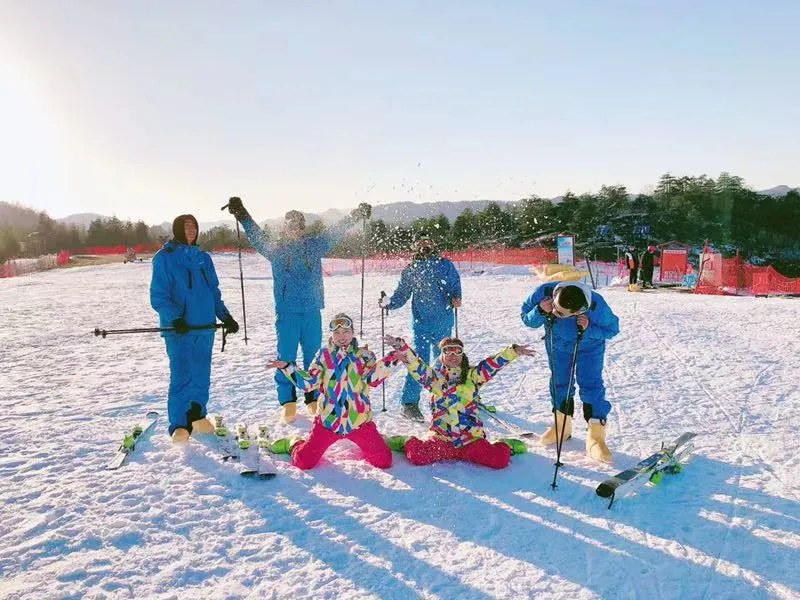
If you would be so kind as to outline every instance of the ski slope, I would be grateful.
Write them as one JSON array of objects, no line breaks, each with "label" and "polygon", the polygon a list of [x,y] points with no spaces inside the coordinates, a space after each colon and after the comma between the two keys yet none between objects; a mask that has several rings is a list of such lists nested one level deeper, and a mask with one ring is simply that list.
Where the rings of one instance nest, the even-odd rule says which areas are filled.
[{"label": "ski slope", "polygon": [[[584,457],[585,424],[576,420],[576,437],[566,443],[559,488],[551,490],[554,451],[538,447],[512,460],[511,468],[497,472],[465,463],[414,467],[396,453],[394,467],[382,472],[365,464],[349,441],[334,445],[317,469],[304,473],[280,461],[277,479],[249,481],[217,459],[213,446],[194,441],[185,449],[172,447],[163,420],[119,472],[104,471],[125,430],[151,407],[166,413],[168,366],[162,340],[154,334],[95,339],[92,330],[156,325],[148,294],[150,264],[118,264],[41,273],[0,282],[0,410],[5,417],[0,446],[0,598],[583,598],[800,598],[800,487],[796,457],[800,436],[800,300],[694,296],[667,292],[631,294],[617,288],[603,291],[620,319],[622,333],[608,344],[605,375],[612,409],[608,438],[616,459],[613,466],[600,466]],[[463,276],[464,306],[459,315],[460,331],[473,362],[513,341],[531,343],[541,351],[536,357],[516,361],[484,388],[483,400],[496,405],[502,418],[539,433],[549,425],[547,361],[539,331],[521,326],[518,305],[537,283],[531,276],[499,272]],[[263,367],[275,348],[271,271],[263,258],[245,257],[249,345],[231,335],[224,355],[215,345],[210,410],[225,414],[229,422],[268,423],[273,436],[309,431],[311,421],[303,415],[292,427],[279,423],[271,373]],[[608,509],[593,490],[602,479],[650,454],[660,443],[688,430],[698,432],[696,454],[685,471]],[[382,413],[380,392],[373,399],[378,427],[384,433],[422,434],[424,427],[399,418],[398,406],[403,377],[400,371],[387,383],[387,412]],[[326,277],[327,317],[343,309],[358,320],[360,276]],[[379,291],[393,291],[398,275],[368,276],[364,340],[380,352]],[[225,300],[242,324],[236,256],[215,256]],[[387,333],[410,335],[409,307],[388,316]],[[492,437],[506,434],[491,419],[486,422]]]}]

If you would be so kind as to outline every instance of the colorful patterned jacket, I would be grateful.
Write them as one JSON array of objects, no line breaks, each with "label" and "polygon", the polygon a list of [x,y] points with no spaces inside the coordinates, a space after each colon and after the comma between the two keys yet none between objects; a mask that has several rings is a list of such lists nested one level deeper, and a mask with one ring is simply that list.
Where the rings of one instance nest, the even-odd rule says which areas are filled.
[{"label": "colorful patterned jacket", "polygon": [[408,346],[404,345],[400,352],[408,352],[410,360],[406,365],[410,375],[432,394],[431,399],[432,421],[430,429],[430,436],[450,442],[457,447],[463,446],[486,437],[482,422],[479,417],[479,392],[481,387],[489,381],[504,367],[519,356],[513,346],[507,348],[500,353],[485,359],[469,369],[464,383],[460,383],[461,379],[461,368],[450,369],[443,365],[438,368],[433,368],[428,365]]},{"label": "colorful patterned jacket", "polygon": [[392,353],[378,362],[374,353],[367,349],[359,347],[355,337],[349,347],[342,349],[335,345],[331,339],[326,347],[320,349],[311,363],[307,372],[291,364],[281,370],[294,385],[305,392],[320,390],[319,416],[323,425],[337,435],[346,435],[372,419],[372,415],[369,397],[370,389],[377,387],[391,374],[391,369],[396,360]]}]

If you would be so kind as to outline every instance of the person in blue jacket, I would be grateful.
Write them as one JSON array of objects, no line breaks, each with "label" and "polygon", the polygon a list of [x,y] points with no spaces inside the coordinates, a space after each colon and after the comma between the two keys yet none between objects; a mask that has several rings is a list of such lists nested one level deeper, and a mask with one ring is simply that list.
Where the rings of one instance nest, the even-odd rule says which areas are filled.
[{"label": "person in blue jacket", "polygon": [[[312,360],[322,345],[322,330],[321,311],[324,307],[324,293],[322,269],[322,258],[328,254],[349,229],[359,220],[368,220],[371,215],[371,205],[363,203],[348,216],[341,220],[324,234],[312,235],[306,232],[304,214],[293,209],[286,213],[284,228],[281,238],[277,243],[271,243],[263,231],[253,219],[239,197],[231,197],[228,206],[229,212],[241,223],[252,247],[270,262],[273,275],[273,284],[276,318],[276,329],[279,361],[292,363],[297,359],[298,345],[302,348],[304,369],[308,369]],[[282,406],[284,422],[290,423],[296,418],[297,387],[278,369],[275,374],[278,402]],[[305,393],[305,402],[310,414],[316,414],[318,392]]]},{"label": "person in blue jacket", "polygon": [[211,434],[215,426],[205,417],[209,395],[212,353],[214,340],[216,319],[220,320],[228,333],[236,333],[239,327],[222,300],[218,278],[210,255],[197,246],[198,224],[193,215],[180,215],[173,221],[173,239],[167,242],[154,256],[150,293],[151,304],[159,316],[161,328],[170,328],[175,331],[163,332],[170,368],[170,380],[168,398],[169,432],[174,442],[186,442],[193,431]]},{"label": "person in blue jacket", "polygon": [[[421,359],[427,363],[431,363],[432,353],[442,339],[450,336],[454,323],[454,309],[461,306],[462,293],[460,276],[454,264],[449,260],[438,255],[434,242],[426,235],[414,242],[412,262],[402,272],[399,284],[393,295],[382,297],[379,302],[380,307],[390,310],[401,308],[411,297],[412,303],[412,325],[414,337],[414,350]],[[402,394],[402,413],[405,417],[420,422],[426,422],[418,406],[421,388],[413,376],[407,375]]]},{"label": "person in blue jacket", "polygon": [[597,460],[611,462],[611,453],[606,444],[606,421],[612,405],[606,399],[602,374],[606,341],[619,334],[619,320],[601,295],[579,282],[543,283],[522,303],[521,316],[523,323],[529,327],[538,328],[545,325],[545,345],[552,369],[550,383],[552,409],[555,414],[554,424],[539,439],[545,445],[556,443],[562,435],[564,440],[571,438],[575,382],[572,378],[573,356],[575,356],[575,377],[580,390],[580,398],[583,405],[583,415],[588,424],[586,443],[587,454]]}]

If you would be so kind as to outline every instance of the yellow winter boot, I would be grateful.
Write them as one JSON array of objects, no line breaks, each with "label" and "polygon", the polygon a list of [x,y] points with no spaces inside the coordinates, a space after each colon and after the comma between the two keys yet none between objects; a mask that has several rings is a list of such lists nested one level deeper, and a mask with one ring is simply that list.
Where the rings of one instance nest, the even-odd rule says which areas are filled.
[{"label": "yellow winter boot", "polygon": [[296,402],[290,402],[282,405],[283,413],[283,419],[286,424],[293,422],[296,418]]},{"label": "yellow winter boot", "polygon": [[210,434],[215,433],[216,429],[215,427],[208,418],[203,418],[192,422],[192,430],[197,433]]},{"label": "yellow winter boot", "polygon": [[588,421],[588,428],[586,440],[586,451],[588,455],[596,460],[609,463],[612,459],[612,455],[605,442],[606,436],[606,425],[599,419],[593,418]]},{"label": "yellow winter boot", "polygon": [[188,430],[183,428],[177,428],[173,433],[171,437],[173,442],[177,444],[189,442],[188,441],[190,437],[190,434]]},{"label": "yellow winter boot", "polygon": [[[549,445],[557,443],[560,439],[567,440],[571,438],[572,434],[572,417],[557,410],[556,416],[558,427],[558,436],[556,433],[556,428],[555,423],[549,427],[539,440],[542,445]],[[564,430],[562,439],[562,429]]]}]

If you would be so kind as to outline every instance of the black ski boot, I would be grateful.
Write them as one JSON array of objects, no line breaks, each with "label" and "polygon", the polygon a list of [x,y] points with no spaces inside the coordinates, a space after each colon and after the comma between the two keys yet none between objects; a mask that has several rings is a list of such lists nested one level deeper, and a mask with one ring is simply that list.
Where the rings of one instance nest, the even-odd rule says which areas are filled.
[{"label": "black ski boot", "polygon": [[404,404],[402,407],[401,414],[405,417],[409,419],[417,422],[424,423],[425,419],[418,406],[418,404]]}]

